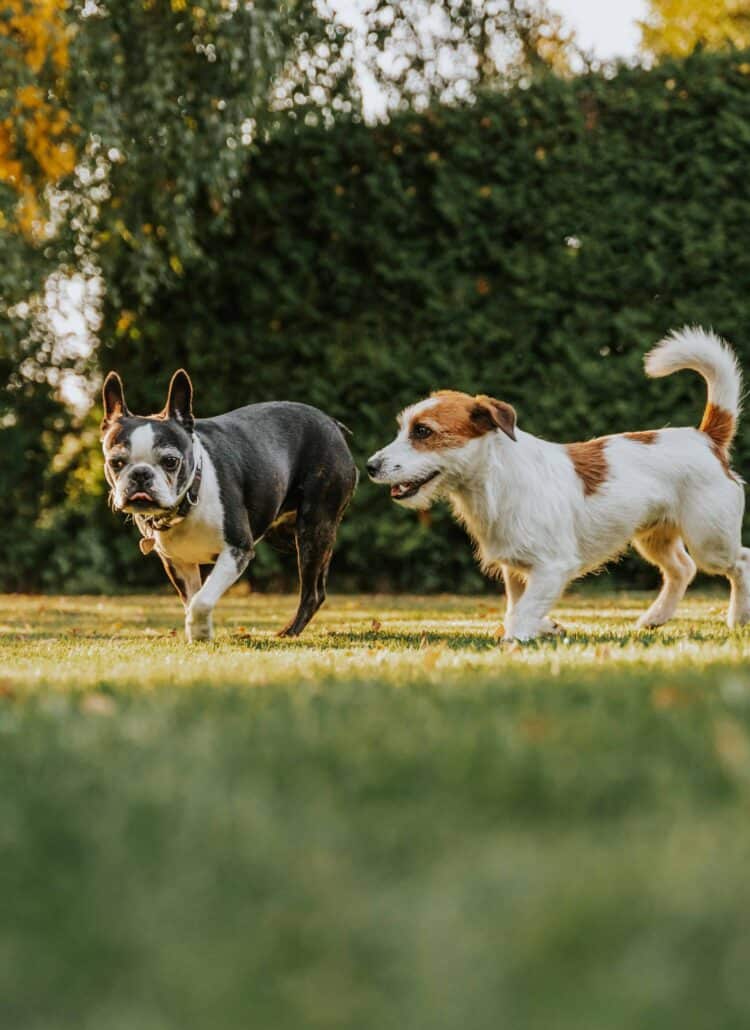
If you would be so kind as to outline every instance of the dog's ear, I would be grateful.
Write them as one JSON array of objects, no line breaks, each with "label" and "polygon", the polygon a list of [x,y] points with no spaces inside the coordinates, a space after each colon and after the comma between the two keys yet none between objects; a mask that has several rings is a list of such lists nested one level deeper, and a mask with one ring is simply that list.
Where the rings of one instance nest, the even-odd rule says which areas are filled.
[{"label": "dog's ear", "polygon": [[101,426],[102,430],[121,417],[130,415],[125,400],[123,383],[117,372],[111,370],[105,379],[102,391],[102,397],[104,412],[104,416]]},{"label": "dog's ear", "polygon": [[476,395],[475,400],[475,405],[472,411],[471,416],[473,422],[488,431],[496,429],[502,430],[511,440],[516,441],[515,429],[516,423],[516,413],[513,407],[509,404],[486,395]]},{"label": "dog's ear", "polygon": [[194,424],[194,418],[192,409],[193,389],[192,383],[186,370],[180,369],[174,373],[170,383],[166,405],[164,411],[165,417],[178,421],[188,432],[192,432]]}]

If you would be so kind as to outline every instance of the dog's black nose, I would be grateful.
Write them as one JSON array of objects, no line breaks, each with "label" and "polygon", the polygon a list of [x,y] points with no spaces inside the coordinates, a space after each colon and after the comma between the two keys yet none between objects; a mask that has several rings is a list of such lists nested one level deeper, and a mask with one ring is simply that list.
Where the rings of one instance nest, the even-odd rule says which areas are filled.
[{"label": "dog's black nose", "polygon": [[146,465],[139,466],[136,466],[131,470],[130,477],[131,482],[135,485],[142,485],[144,486],[150,483],[153,477],[152,469]]},{"label": "dog's black nose", "polygon": [[371,458],[366,464],[366,469],[367,473],[370,477],[374,477],[379,471],[382,465],[382,460],[376,459]]}]

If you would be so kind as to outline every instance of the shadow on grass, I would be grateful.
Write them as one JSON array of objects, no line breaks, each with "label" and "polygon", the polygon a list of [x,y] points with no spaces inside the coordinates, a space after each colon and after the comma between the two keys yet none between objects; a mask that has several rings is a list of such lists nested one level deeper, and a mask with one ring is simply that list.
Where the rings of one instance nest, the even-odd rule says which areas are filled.
[{"label": "shadow on grass", "polygon": [[676,645],[686,641],[697,643],[719,643],[727,639],[726,632],[675,627],[669,630],[625,630],[604,629],[600,632],[572,631],[561,636],[547,637],[526,642],[506,642],[489,633],[479,633],[423,631],[333,631],[313,637],[289,638],[268,637],[249,633],[218,640],[219,644],[227,642],[252,650],[262,651],[323,649],[332,651],[356,648],[384,649],[396,651],[411,651],[439,647],[458,652],[467,649],[478,651],[500,650],[516,647],[530,650],[565,651],[576,645],[583,646],[608,645],[617,648],[623,648],[636,644],[646,649],[652,646]]}]

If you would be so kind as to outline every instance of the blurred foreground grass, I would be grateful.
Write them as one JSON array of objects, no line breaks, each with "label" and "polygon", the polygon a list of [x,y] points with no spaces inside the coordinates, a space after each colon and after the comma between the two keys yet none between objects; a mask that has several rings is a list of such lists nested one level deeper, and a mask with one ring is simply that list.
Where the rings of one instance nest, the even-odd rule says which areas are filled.
[{"label": "blurred foreground grass", "polygon": [[558,610],[569,636],[539,645],[500,647],[494,637],[502,612],[485,598],[334,598],[296,642],[274,638],[294,608],[293,597],[230,597],[217,609],[218,642],[189,649],[183,640],[179,607],[173,597],[93,598],[0,598],[0,1025],[19,1030],[207,1030],[341,1028],[564,1030],[745,1028],[750,1020],[750,632],[730,633],[723,624],[725,598],[693,597],[675,622],[659,631],[636,632],[632,622],[648,599],[630,595],[571,599]]}]

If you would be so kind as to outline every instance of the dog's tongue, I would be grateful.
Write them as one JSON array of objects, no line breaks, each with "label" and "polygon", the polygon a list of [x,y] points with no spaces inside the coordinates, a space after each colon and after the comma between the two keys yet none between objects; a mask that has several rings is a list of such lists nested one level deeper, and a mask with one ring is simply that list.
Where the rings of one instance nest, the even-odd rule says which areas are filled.
[{"label": "dog's tongue", "polygon": [[146,492],[140,491],[142,492],[137,492],[131,495],[129,499],[131,501],[145,501],[152,502],[153,500],[152,496]]},{"label": "dog's tongue", "polygon": [[391,486],[390,493],[392,497],[397,498],[410,490],[412,486],[412,482],[407,482],[405,483],[399,483]]}]

